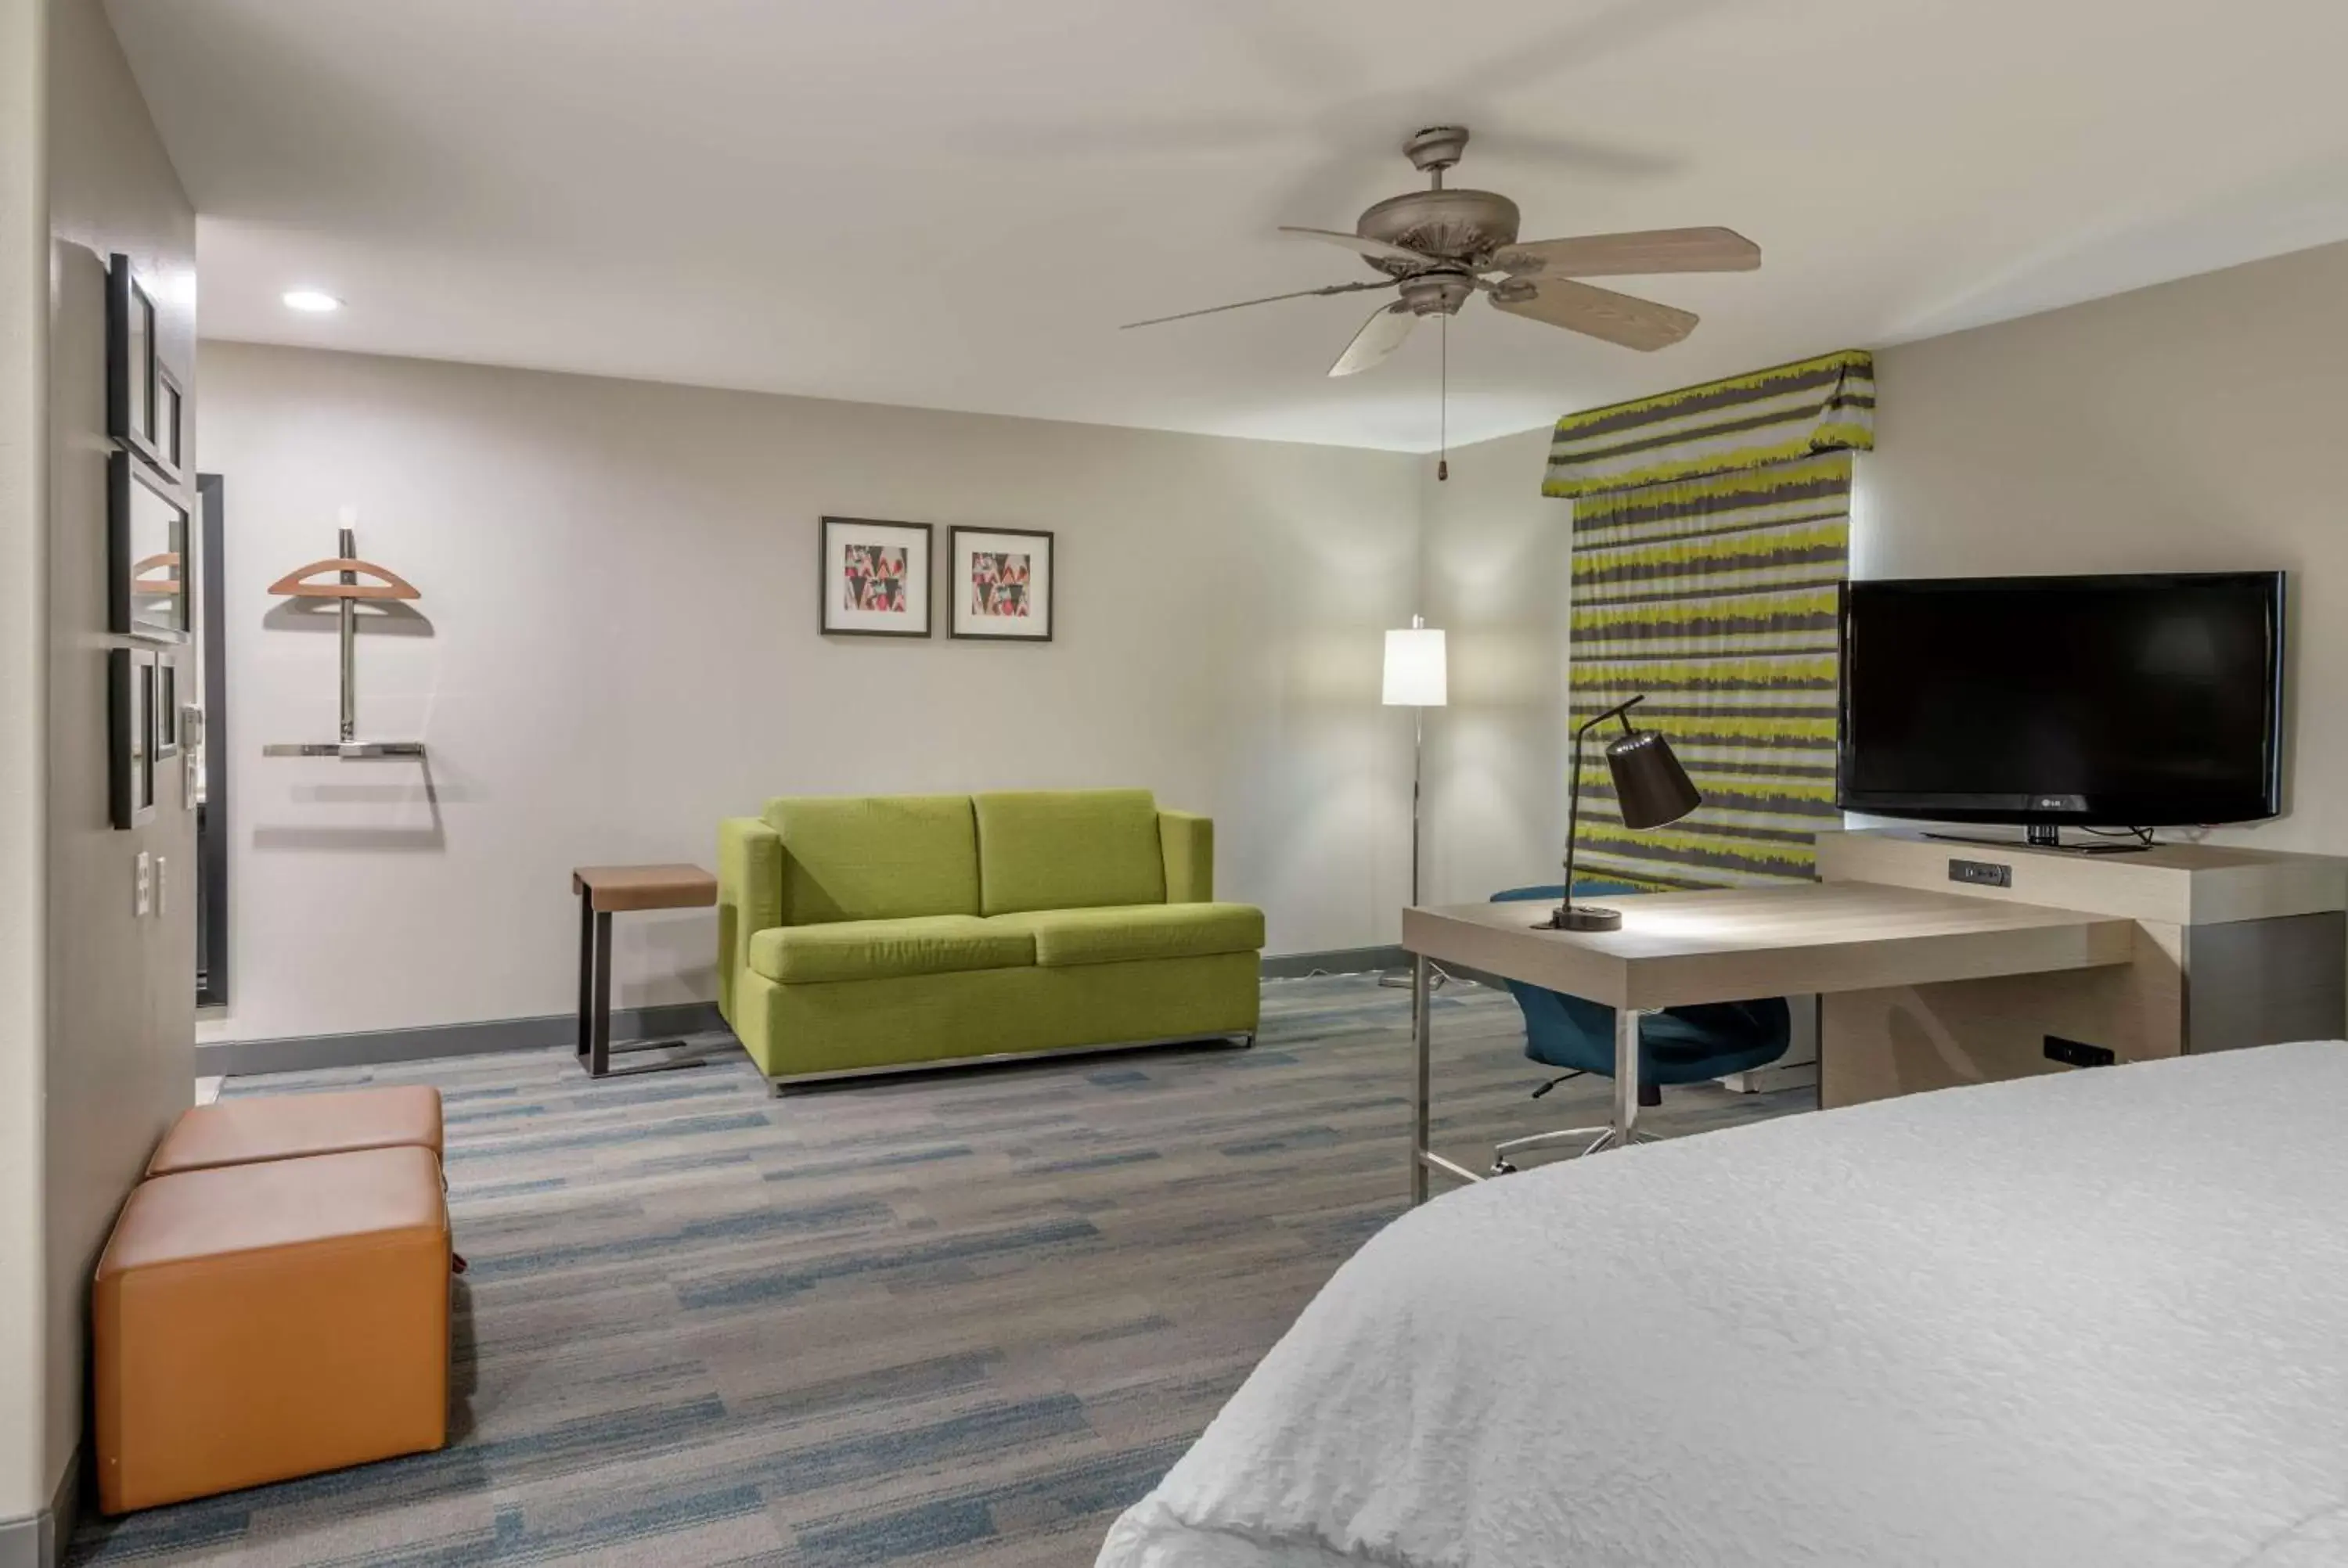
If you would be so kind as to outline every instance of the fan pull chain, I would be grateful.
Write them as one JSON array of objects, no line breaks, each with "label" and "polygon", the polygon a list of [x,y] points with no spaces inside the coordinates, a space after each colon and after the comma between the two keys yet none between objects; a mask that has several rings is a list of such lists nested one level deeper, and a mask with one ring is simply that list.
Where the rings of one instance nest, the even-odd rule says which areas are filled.
[{"label": "fan pull chain", "polygon": [[1439,316],[1439,453],[1437,475],[1438,482],[1447,481],[1447,333],[1449,315]]}]

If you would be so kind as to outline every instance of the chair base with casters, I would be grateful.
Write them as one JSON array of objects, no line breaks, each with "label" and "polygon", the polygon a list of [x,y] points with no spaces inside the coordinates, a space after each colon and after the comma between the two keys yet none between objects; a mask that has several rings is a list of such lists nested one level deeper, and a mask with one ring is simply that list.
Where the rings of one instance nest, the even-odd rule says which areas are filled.
[{"label": "chair base with casters", "polygon": [[1612,1124],[1601,1127],[1587,1127],[1560,1130],[1497,1143],[1488,1173],[1497,1176],[1517,1173],[1519,1168],[1509,1156],[1540,1149],[1566,1146],[1589,1140],[1575,1157],[1583,1157],[1614,1147],[1663,1141],[1658,1134],[1635,1128],[1626,1135]]},{"label": "chair base with casters", "polygon": [[[1783,997],[1757,1000],[1674,1008],[1637,1015],[1637,1106],[1659,1105],[1661,1088],[1704,1081],[1766,1065],[1784,1055],[1792,1039],[1790,1008]],[[1526,1017],[1526,1056],[1571,1077],[1583,1073],[1614,1077],[1619,1021],[1613,1008],[1510,979],[1508,986]],[[1624,1110],[1605,1125],[1563,1129],[1499,1143],[1494,1149],[1492,1174],[1516,1172],[1513,1156],[1540,1149],[1581,1145],[1581,1155],[1658,1139],[1631,1123],[1628,1096]],[[1512,888],[1495,895],[1492,901],[1557,902],[1564,897],[1560,886]],[[1624,884],[1577,880],[1574,897],[1632,896],[1638,890]],[[1542,1095],[1562,1079],[1553,1079],[1534,1092]]]}]

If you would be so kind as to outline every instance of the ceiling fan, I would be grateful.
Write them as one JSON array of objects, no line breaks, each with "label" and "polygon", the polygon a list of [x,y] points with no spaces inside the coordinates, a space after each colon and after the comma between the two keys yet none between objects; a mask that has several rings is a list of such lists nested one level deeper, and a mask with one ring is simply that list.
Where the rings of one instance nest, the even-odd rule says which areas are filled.
[{"label": "ceiling fan", "polygon": [[1727,228],[1705,227],[1518,241],[1519,210],[1511,200],[1491,191],[1445,189],[1444,172],[1458,163],[1470,136],[1466,127],[1422,128],[1405,144],[1406,156],[1430,178],[1430,188],[1382,200],[1363,212],[1354,233],[1284,225],[1280,231],[1354,250],[1385,277],[1380,281],[1340,283],[1128,323],[1128,327],[1147,326],[1289,299],[1395,288],[1401,296],[1372,315],[1328,372],[1329,376],[1351,375],[1380,364],[1401,345],[1420,316],[1453,316],[1474,293],[1485,292],[1498,310],[1641,351],[1654,351],[1684,339],[1699,321],[1693,313],[1574,281],[1583,277],[1756,270],[1761,262],[1756,243]]}]

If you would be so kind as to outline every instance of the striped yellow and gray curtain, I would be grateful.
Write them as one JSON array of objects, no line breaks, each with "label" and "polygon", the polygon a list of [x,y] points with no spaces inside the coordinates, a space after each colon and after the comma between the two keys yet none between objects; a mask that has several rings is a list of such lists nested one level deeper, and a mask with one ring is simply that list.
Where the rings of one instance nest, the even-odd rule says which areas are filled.
[{"label": "striped yellow and gray curtain", "polygon": [[1809,879],[1814,830],[1839,822],[1833,804],[1838,691],[1837,600],[1847,569],[1852,450],[1872,448],[1872,360],[1856,350],[1570,416],[1559,423],[1543,493],[1573,498],[1570,687],[1573,723],[1643,692],[1635,723],[1664,733],[1704,797],[1694,815],[1665,828],[1632,832],[1622,825],[1598,744],[1584,757],[1581,864],[1591,876],[1651,887],[1720,886]]}]

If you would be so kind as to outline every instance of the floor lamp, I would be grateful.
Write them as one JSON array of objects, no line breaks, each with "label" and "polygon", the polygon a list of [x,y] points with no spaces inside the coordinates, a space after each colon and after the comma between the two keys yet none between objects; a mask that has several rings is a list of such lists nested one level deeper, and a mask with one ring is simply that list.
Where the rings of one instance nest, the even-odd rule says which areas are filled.
[{"label": "floor lamp", "polygon": [[[1447,693],[1445,631],[1426,627],[1422,616],[1413,615],[1411,628],[1387,630],[1385,637],[1382,702],[1387,706],[1407,706],[1414,710],[1414,761],[1411,810],[1411,905],[1420,903],[1424,710],[1447,705]],[[1379,983],[1397,987],[1409,985],[1407,976],[1386,976]],[[1432,980],[1440,984],[1441,972],[1437,969]]]}]

